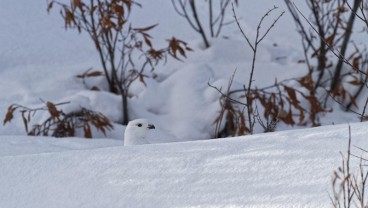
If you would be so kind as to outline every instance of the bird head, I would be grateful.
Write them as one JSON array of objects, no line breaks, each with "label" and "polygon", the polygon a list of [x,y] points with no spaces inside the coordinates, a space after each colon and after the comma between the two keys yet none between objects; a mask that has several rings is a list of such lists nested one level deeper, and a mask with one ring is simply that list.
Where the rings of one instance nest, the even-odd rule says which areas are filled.
[{"label": "bird head", "polygon": [[151,122],[150,122],[146,119],[137,119],[129,122],[126,128],[124,135],[124,145],[126,146],[131,145],[148,144],[149,142],[146,138],[150,131],[156,128],[155,127]]}]

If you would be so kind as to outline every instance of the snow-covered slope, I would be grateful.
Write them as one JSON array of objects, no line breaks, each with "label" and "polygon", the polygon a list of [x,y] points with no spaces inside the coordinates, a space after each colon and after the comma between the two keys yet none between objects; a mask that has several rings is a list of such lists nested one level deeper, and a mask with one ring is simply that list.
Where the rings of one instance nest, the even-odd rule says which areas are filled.
[{"label": "snow-covered slope", "polygon": [[[346,152],[348,140],[348,125],[341,125],[255,135],[238,138],[178,143],[124,147],[116,141],[102,142],[95,140],[18,137],[0,136],[0,207],[56,208],[83,207],[218,207],[330,207],[331,180],[333,172],[340,164],[340,151]],[[368,143],[366,136],[368,131],[365,123],[352,124],[352,139],[355,146],[367,147]],[[44,144],[42,149],[33,148],[38,143]],[[18,144],[24,146],[24,149],[18,149]],[[34,151],[26,151],[27,146]]]},{"label": "snow-covered slope", "polygon": [[[154,208],[191,207],[331,207],[329,196],[333,171],[341,164],[340,151],[346,152],[348,140],[348,125],[327,126],[313,129],[288,131],[233,138],[203,141],[123,147],[124,126],[114,122],[114,129],[105,136],[94,132],[97,139],[34,137],[25,136],[22,118],[17,113],[11,123],[0,127],[0,208],[31,208],[150,207]],[[205,50],[201,46],[200,36],[193,31],[185,20],[175,13],[170,1],[166,0],[144,1],[142,9],[135,10],[132,14],[133,24],[141,26],[160,24],[152,33],[157,47],[162,46],[167,38],[174,36],[187,41],[194,50],[183,63],[169,59],[167,64],[156,69],[157,79],[146,79],[147,87],[140,83],[134,83],[130,89],[133,96],[129,101],[131,118],[145,117],[154,121],[156,126],[169,134],[184,140],[210,139],[214,132],[214,121],[219,111],[219,93],[207,86],[208,81],[225,89],[232,74],[237,69],[234,85],[242,86],[249,78],[249,71],[252,61],[252,54],[235,23],[226,26],[223,34],[226,38],[211,39],[212,48]],[[40,107],[40,99],[53,102],[68,101],[72,103],[62,107],[66,113],[82,107],[101,112],[115,122],[122,119],[120,97],[111,93],[90,91],[75,76],[84,72],[89,68],[101,69],[98,57],[93,45],[86,34],[79,34],[75,31],[64,31],[63,22],[56,8],[48,15],[46,11],[46,0],[34,1],[0,0],[0,96],[0,118],[4,118],[8,106],[15,103],[31,107]],[[303,57],[299,36],[295,31],[294,22],[289,14],[285,14],[260,45],[257,59],[254,86],[266,86],[274,82],[276,76],[280,80],[306,74],[307,67],[297,61]],[[254,38],[257,24],[266,11],[275,5],[280,7],[276,14],[287,8],[281,0],[253,0],[240,3],[236,11],[247,35]],[[341,123],[358,120],[355,114],[348,114],[336,108],[333,113],[328,113],[321,118],[322,124]],[[353,144],[368,149],[366,123],[351,124]],[[38,123],[44,115],[37,115],[33,120]],[[280,124],[276,130],[284,130],[290,128]],[[95,84],[103,84],[102,80],[89,80]],[[354,151],[361,156],[360,151],[353,146]],[[265,23],[272,23],[272,16]],[[204,8],[204,0],[198,8]],[[227,19],[232,20],[231,13]]]}]

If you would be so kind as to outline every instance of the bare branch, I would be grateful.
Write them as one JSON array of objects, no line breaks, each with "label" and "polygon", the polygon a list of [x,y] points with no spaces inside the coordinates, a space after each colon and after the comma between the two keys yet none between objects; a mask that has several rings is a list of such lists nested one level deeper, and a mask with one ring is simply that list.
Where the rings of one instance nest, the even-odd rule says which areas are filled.
[{"label": "bare branch", "polygon": [[351,64],[338,50],[331,47],[325,39],[325,38],[320,35],[317,30],[303,14],[298,8],[295,4],[294,2],[293,4],[294,6],[297,10],[302,16],[310,26],[319,36],[323,41],[331,52],[337,57],[342,60],[345,64],[349,65],[352,69],[365,75],[368,75],[367,73],[358,69]]},{"label": "bare branch", "polygon": [[[267,30],[264,34],[257,42],[257,44],[261,42],[267,35],[272,28],[274,27],[278,20],[282,17],[285,12],[284,10],[274,21],[272,24]],[[269,15],[272,11],[278,8],[278,7],[275,6],[275,7],[267,12],[265,16],[263,16],[260,23],[259,24],[259,29],[261,25],[264,18]]]},{"label": "bare branch", "polygon": [[239,29],[241,32],[243,36],[246,40],[248,44],[252,49],[254,52],[255,50],[254,46],[253,46],[248,38],[245,34],[241,26],[240,25],[240,24],[237,17],[234,9],[234,5],[232,4],[233,17],[234,17]]}]

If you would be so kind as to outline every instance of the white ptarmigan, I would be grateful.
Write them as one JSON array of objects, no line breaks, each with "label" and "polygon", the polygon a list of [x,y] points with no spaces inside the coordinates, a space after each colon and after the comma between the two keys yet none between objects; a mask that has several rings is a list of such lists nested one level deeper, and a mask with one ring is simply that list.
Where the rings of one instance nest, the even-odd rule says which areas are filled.
[{"label": "white ptarmigan", "polygon": [[155,126],[150,122],[146,119],[137,119],[129,122],[125,130],[124,137],[124,146],[139,145],[146,144],[150,144],[148,137],[151,131],[155,129]]}]

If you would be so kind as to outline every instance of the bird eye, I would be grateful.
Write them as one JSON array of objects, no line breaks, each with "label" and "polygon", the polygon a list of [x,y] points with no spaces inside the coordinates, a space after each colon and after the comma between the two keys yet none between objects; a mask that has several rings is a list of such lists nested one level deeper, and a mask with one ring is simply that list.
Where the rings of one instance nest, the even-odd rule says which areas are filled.
[{"label": "bird eye", "polygon": [[139,127],[142,127],[142,124],[140,123],[136,125]]}]

